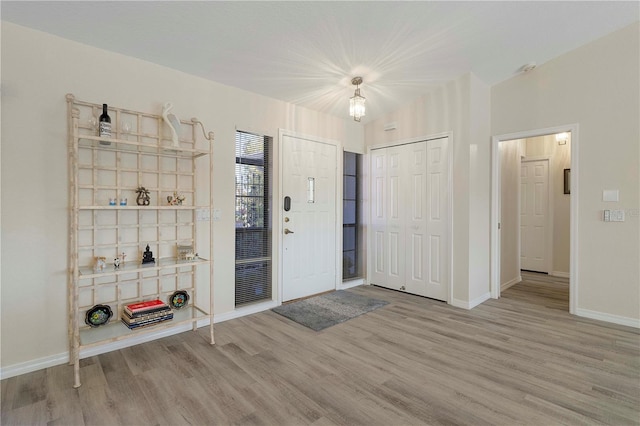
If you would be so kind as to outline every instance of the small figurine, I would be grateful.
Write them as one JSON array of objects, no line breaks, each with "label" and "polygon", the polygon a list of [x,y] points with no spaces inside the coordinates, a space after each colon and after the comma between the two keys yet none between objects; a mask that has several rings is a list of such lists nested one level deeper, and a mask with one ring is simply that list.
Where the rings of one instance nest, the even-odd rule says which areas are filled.
[{"label": "small figurine", "polygon": [[119,269],[120,265],[120,257],[119,259],[118,257],[114,259],[114,267],[115,269]]},{"label": "small figurine", "polygon": [[124,266],[126,255],[123,251],[120,256],[121,260],[121,264],[123,264]]},{"label": "small figurine", "polygon": [[143,254],[142,264],[151,263],[155,263],[155,259],[153,258],[153,254],[150,250],[149,244],[148,246],[147,244],[145,252]]},{"label": "small figurine", "polygon": [[176,115],[170,112],[173,107],[172,102],[167,102],[163,105],[162,116],[171,131],[172,139],[172,143],[173,147],[180,148],[179,138],[180,128],[181,127],[180,120],[176,116]]},{"label": "small figurine", "polygon": [[138,194],[136,201],[139,206],[148,206],[150,203],[150,199],[149,190],[141,186],[136,189],[136,193]]},{"label": "small figurine", "polygon": [[185,199],[185,195],[181,195],[174,191],[173,196],[167,196],[167,200],[169,205],[182,205],[182,203]]},{"label": "small figurine", "polygon": [[106,266],[106,257],[96,257],[95,260],[95,268],[94,266],[95,271],[103,271]]}]

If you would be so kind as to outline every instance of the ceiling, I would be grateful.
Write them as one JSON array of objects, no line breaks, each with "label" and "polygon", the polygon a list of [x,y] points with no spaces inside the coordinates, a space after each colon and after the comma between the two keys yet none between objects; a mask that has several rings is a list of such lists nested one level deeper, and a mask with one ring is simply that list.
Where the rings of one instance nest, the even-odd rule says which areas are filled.
[{"label": "ceiling", "polygon": [[367,121],[407,103],[430,90],[434,85],[472,72],[487,84],[492,85],[514,76],[524,64],[534,62],[539,65],[564,53],[639,20],[639,2],[586,1],[550,2],[524,1],[475,2],[435,1],[350,1],[287,1],[283,2],[263,1],[185,1],[15,2],[3,0],[0,4],[2,20],[54,34],[64,38],[142,59],[214,81],[342,117],[348,116],[348,98],[353,95],[352,76],[363,76],[361,92],[367,99]]}]

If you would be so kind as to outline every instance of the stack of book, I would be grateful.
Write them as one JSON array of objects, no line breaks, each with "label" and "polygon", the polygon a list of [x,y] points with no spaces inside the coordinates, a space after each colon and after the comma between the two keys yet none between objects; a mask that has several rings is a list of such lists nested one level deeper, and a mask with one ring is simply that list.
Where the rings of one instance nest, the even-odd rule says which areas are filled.
[{"label": "stack of book", "polygon": [[130,329],[134,329],[155,324],[172,319],[173,317],[173,312],[170,306],[160,300],[151,300],[127,305],[124,307],[121,320]]}]

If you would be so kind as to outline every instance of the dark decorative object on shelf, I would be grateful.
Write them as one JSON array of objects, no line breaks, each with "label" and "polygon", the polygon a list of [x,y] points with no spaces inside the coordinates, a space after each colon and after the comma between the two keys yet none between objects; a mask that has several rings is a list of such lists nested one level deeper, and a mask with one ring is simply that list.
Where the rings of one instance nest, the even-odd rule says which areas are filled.
[{"label": "dark decorative object on shelf", "polygon": [[564,194],[570,194],[570,189],[571,185],[570,182],[571,174],[571,170],[569,169],[564,169]]},{"label": "dark decorative object on shelf", "polygon": [[99,304],[94,306],[86,312],[85,323],[91,327],[98,327],[107,323],[113,315],[111,308],[107,305],[101,305]]},{"label": "dark decorative object on shelf", "polygon": [[142,264],[151,263],[155,263],[155,259],[153,258],[153,254],[150,250],[150,249],[149,245],[147,245],[144,253],[143,254]]},{"label": "dark decorative object on shelf", "polygon": [[189,295],[186,291],[182,290],[178,290],[171,295],[169,299],[169,304],[172,308],[177,309],[183,308],[188,305]]},{"label": "dark decorative object on shelf", "polygon": [[138,194],[136,201],[139,206],[148,206],[150,203],[150,199],[149,190],[141,186],[136,189],[136,193]]}]

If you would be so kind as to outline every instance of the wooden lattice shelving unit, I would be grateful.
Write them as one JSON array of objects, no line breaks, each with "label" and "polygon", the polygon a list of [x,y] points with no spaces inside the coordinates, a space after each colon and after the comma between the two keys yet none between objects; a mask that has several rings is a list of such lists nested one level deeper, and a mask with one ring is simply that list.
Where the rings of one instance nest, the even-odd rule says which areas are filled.
[{"label": "wooden lattice shelving unit", "polygon": [[[97,137],[96,124],[102,105],[77,100],[70,93],[67,97],[69,136],[68,146],[70,193],[69,272],[68,279],[70,363],[74,365],[74,387],[80,387],[79,358],[82,349],[135,338],[188,324],[195,330],[199,320],[209,320],[210,344],[214,343],[213,318],[213,229],[210,218],[213,201],[212,133],[205,134],[203,125],[196,119],[180,122],[179,144],[174,144],[161,115],[109,107],[109,114],[112,120],[112,138]],[[125,305],[143,300],[160,299],[166,301],[175,290],[186,290],[191,298],[188,306],[174,310],[174,319],[131,331],[119,319]],[[93,328],[85,324],[85,313],[96,304],[108,305],[114,313],[109,323]],[[142,185],[150,191],[151,205],[139,206],[136,202],[136,189]],[[190,245],[199,256],[185,260],[178,258],[177,245]],[[141,264],[142,254],[148,244],[154,255],[155,263]],[[186,198],[181,205],[169,205],[167,199],[176,191]],[[106,268],[96,268],[94,260],[99,257],[106,257]],[[118,257],[125,259],[117,269],[113,262]],[[111,199],[116,200],[116,205],[109,205]]]}]

